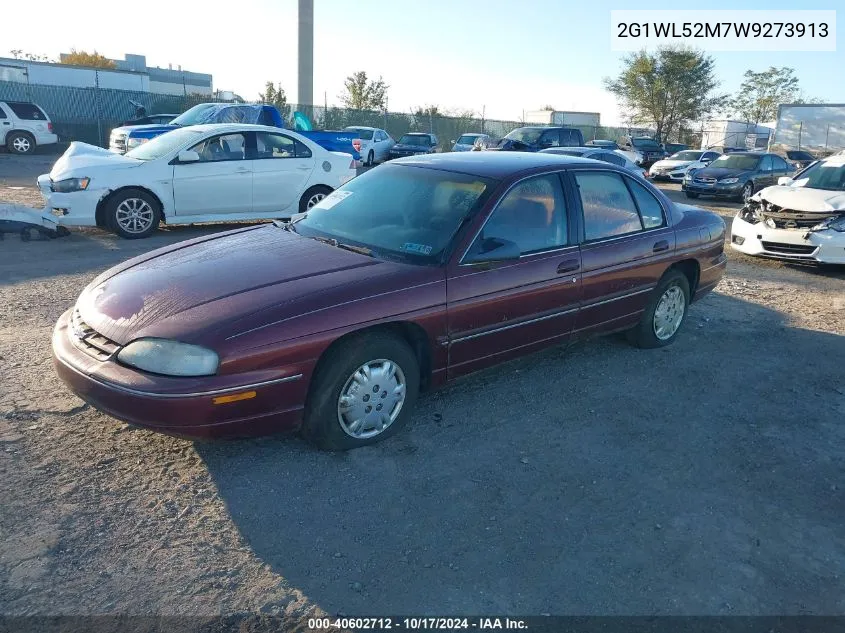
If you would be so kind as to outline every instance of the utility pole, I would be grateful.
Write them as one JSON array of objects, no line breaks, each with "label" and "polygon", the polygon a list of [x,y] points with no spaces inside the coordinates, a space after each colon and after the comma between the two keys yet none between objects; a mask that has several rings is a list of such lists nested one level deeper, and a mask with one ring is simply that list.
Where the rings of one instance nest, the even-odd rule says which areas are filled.
[{"label": "utility pole", "polygon": [[300,106],[313,106],[313,82],[314,0],[299,0],[298,9],[298,90],[297,99]]}]

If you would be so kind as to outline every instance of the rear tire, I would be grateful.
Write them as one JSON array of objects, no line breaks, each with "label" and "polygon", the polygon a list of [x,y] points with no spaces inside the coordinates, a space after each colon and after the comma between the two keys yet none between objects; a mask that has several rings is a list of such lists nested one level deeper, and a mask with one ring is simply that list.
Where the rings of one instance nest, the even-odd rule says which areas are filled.
[{"label": "rear tire", "polygon": [[690,291],[688,279],[680,270],[670,269],[662,278],[655,289],[639,323],[626,333],[628,340],[632,345],[642,348],[654,348],[666,346],[673,342],[680,331],[686,318],[690,301]]},{"label": "rear tire", "polygon": [[21,155],[34,153],[36,147],[36,143],[33,136],[25,132],[13,132],[7,137],[6,144],[10,153],[21,154]]},{"label": "rear tire", "polygon": [[322,185],[318,185],[307,189],[302,196],[299,203],[299,213],[305,213],[309,209],[319,202],[333,191],[331,187]]},{"label": "rear tire", "polygon": [[161,219],[161,207],[157,199],[145,191],[138,189],[126,189],[118,192],[107,201],[105,209],[106,225],[123,239],[139,239],[147,237],[157,230]]},{"label": "rear tire", "polygon": [[328,351],[320,362],[311,384],[305,410],[302,434],[309,440],[324,450],[339,451],[352,449],[378,442],[396,433],[409,419],[419,391],[420,373],[418,361],[412,349],[400,338],[388,332],[374,332],[353,337],[340,343]]},{"label": "rear tire", "polygon": [[695,199],[699,198],[699,194],[687,191],[684,192],[686,197],[691,199]]}]

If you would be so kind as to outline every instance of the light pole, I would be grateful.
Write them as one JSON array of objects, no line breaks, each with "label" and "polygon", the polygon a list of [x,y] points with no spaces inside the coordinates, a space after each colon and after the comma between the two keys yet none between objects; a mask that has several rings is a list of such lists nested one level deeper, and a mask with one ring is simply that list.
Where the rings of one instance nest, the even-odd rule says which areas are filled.
[{"label": "light pole", "polygon": [[299,0],[298,11],[298,90],[297,99],[300,106],[313,106],[313,60],[314,0]]}]

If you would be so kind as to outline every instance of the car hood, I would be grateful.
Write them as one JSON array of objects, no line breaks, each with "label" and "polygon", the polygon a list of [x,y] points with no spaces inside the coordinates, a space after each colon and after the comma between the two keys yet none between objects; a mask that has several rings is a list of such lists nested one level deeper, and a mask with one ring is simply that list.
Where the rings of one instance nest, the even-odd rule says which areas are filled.
[{"label": "car hood", "polygon": [[51,179],[55,181],[74,176],[90,176],[91,169],[116,169],[139,166],[145,162],[115,153],[100,147],[80,142],[74,141],[56,162],[49,173]]},{"label": "car hood", "polygon": [[[303,335],[302,325],[312,328],[305,333],[319,331],[317,322],[323,323],[322,329],[338,327],[308,316],[317,312],[372,296],[412,287],[443,276],[441,269],[384,261],[348,251],[294,234],[272,224],[267,224],[196,239],[153,251],[130,260],[101,274],[83,292],[76,304],[83,320],[102,335],[122,345],[140,337],[153,336],[201,344],[213,344],[263,327],[271,323],[301,321],[283,330],[289,336]],[[356,318],[366,318],[361,310],[353,311]]]},{"label": "car hood", "polygon": [[810,212],[829,213],[833,211],[845,211],[845,191],[832,191],[793,185],[789,186],[778,185],[765,188],[756,194],[752,199],[765,201],[783,208],[801,212]]},{"label": "car hood", "polygon": [[661,160],[656,162],[652,167],[661,168],[674,168],[685,167],[691,165],[697,161],[673,160],[667,160]]},{"label": "car hood", "polygon": [[181,126],[168,124],[144,124],[142,125],[123,126],[112,131],[113,133],[116,131],[123,133],[132,134],[136,133],[140,136],[146,137],[159,135],[172,130],[177,129]]},{"label": "car hood", "polygon": [[736,168],[721,168],[705,167],[705,168],[695,171],[695,178],[706,177],[715,178],[719,180],[730,177],[740,177],[752,174],[752,171]]}]

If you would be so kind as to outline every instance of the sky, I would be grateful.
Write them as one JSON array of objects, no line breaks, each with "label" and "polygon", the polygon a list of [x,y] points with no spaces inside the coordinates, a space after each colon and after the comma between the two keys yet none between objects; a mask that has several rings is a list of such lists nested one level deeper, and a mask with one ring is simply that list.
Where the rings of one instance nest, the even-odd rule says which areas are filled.
[{"label": "sky", "polygon": [[[621,114],[614,98],[602,88],[602,78],[619,74],[625,53],[611,51],[610,10],[655,7],[614,0],[315,0],[314,100],[318,104],[338,105],[345,77],[361,69],[372,77],[382,76],[388,85],[388,109],[398,112],[433,103],[443,109],[472,110],[491,119],[519,120],[523,113],[550,104],[560,110],[600,112],[605,126],[621,123]],[[125,53],[145,54],[149,66],[174,67],[213,74],[214,88],[233,91],[248,99],[256,99],[266,81],[280,82],[290,101],[296,102],[297,0],[243,0],[216,4],[145,0],[136,11],[106,0],[42,0],[39,11],[50,17],[34,29],[4,29],[0,57],[15,49],[55,57],[74,48],[122,59]],[[837,52],[713,52],[721,93],[734,93],[739,87],[745,70],[763,71],[770,66],[794,67],[805,95],[836,103],[845,103],[845,84],[840,80],[845,54],[837,40]],[[795,0],[707,0],[706,9],[795,9]],[[837,9],[842,0],[810,0],[801,9]]]}]

